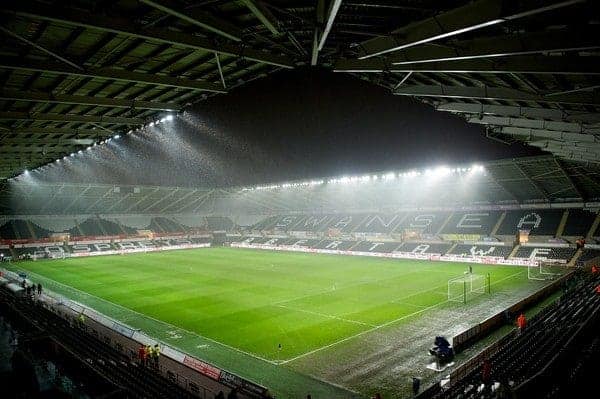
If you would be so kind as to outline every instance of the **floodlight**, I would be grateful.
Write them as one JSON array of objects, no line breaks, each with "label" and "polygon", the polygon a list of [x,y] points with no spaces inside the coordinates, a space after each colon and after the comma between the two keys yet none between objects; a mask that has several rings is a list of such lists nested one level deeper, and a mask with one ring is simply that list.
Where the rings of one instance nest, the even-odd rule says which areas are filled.
[{"label": "floodlight", "polygon": [[80,154],[84,152],[81,150],[78,151],[79,155]]},{"label": "floodlight", "polygon": [[155,122],[153,121],[149,123],[150,128],[151,127],[154,126]]},{"label": "floodlight", "polygon": [[167,115],[164,119],[167,121],[171,121],[173,120],[173,116],[174,115],[171,114]]},{"label": "floodlight", "polygon": [[76,154],[73,153],[71,153],[70,156],[72,157]]},{"label": "floodlight", "polygon": [[29,175],[29,172],[26,168],[24,171],[24,175]]},{"label": "floodlight", "polygon": [[120,134],[119,136],[118,134],[113,137],[115,139],[119,139],[120,138]]}]

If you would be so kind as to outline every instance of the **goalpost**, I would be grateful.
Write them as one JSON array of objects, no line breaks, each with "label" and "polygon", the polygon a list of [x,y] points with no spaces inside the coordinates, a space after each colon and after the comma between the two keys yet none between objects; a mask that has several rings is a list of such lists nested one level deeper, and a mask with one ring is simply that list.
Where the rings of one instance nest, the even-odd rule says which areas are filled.
[{"label": "goalpost", "polygon": [[479,274],[466,273],[465,275],[448,280],[448,299],[449,301],[465,303],[477,296],[490,292],[490,274],[485,275]]},{"label": "goalpost", "polygon": [[528,279],[533,280],[553,280],[565,274],[567,270],[567,263],[540,259],[535,263],[528,265]]}]

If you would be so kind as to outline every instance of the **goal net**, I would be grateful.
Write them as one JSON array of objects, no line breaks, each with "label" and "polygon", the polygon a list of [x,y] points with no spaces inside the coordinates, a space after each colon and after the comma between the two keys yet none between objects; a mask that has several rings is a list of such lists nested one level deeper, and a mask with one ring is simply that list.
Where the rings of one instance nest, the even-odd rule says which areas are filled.
[{"label": "goal net", "polygon": [[533,280],[553,280],[558,278],[566,273],[567,269],[566,263],[544,260],[539,260],[537,264],[532,264],[528,265],[528,279]]},{"label": "goal net", "polygon": [[489,292],[489,274],[486,275],[467,273],[462,276],[448,280],[448,299],[449,301],[465,303],[473,298]]}]

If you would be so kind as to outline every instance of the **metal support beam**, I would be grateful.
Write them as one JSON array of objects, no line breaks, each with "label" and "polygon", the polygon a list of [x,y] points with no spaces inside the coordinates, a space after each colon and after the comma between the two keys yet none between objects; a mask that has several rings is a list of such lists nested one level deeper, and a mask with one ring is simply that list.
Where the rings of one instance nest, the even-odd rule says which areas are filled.
[{"label": "metal support beam", "polygon": [[408,72],[401,80],[401,81],[396,84],[393,89],[393,91],[396,90],[408,80],[412,74],[412,72]]},{"label": "metal support beam", "polygon": [[403,50],[390,55],[388,62],[392,65],[404,65],[425,62],[442,62],[456,60],[461,60],[541,54],[570,52],[600,49],[600,29],[592,26],[574,27],[568,30],[552,30],[529,33],[516,32],[511,34],[458,41],[454,41],[445,45],[427,44]]},{"label": "metal support beam", "polygon": [[96,68],[92,67],[81,70],[66,67],[60,64],[47,61],[25,60],[14,57],[2,57],[0,60],[0,68],[33,71],[85,77],[100,78],[129,82],[148,84],[158,86],[180,88],[214,92],[219,93],[227,93],[220,85],[208,82],[199,81],[182,78],[153,74],[153,75],[119,69],[105,68]]},{"label": "metal support beam", "polygon": [[334,21],[336,17],[342,2],[342,0],[333,0],[328,11],[327,15],[325,27],[319,41],[318,51],[322,50],[333,25]]},{"label": "metal support beam", "polygon": [[489,177],[490,175],[491,180],[495,182],[498,186],[511,196],[513,199],[519,203],[521,202],[517,194],[515,194],[508,184],[495,176],[493,172],[493,170],[487,169]]},{"label": "metal support beam", "polygon": [[500,127],[494,128],[494,131],[500,133],[507,135],[516,136],[529,141],[533,141],[537,138],[541,138],[555,140],[588,143],[596,143],[600,142],[600,138],[592,134],[573,133],[540,129],[521,128],[521,127],[506,126],[504,127]]},{"label": "metal support beam", "polygon": [[316,66],[318,62],[319,46],[319,38],[321,34],[325,21],[325,0],[318,0],[316,8],[316,22],[313,34],[312,46],[311,57],[311,66]]},{"label": "metal support beam", "polygon": [[525,1],[516,5],[509,0],[478,0],[461,7],[448,11],[425,20],[410,24],[400,29],[393,31],[391,35],[371,39],[361,44],[361,59],[368,58],[431,42],[436,40],[443,39],[506,22],[585,2],[585,0],[554,0],[546,1],[546,5],[542,7],[537,6],[538,2],[530,1]]},{"label": "metal support beam", "polygon": [[[86,145],[90,145],[94,143],[94,139],[89,138],[29,138],[26,140],[26,144],[35,147],[41,146],[44,147],[54,146],[59,147],[68,147]],[[11,147],[11,145],[20,145],[24,144],[23,138],[16,137],[18,138],[2,138],[2,148],[12,149],[11,148],[17,149],[15,147]]]},{"label": "metal support beam", "polygon": [[191,190],[187,193],[183,195],[179,198],[175,200],[170,202],[167,206],[164,207],[159,210],[158,211],[159,214],[163,214],[166,210],[172,207],[176,204],[182,201],[192,195],[198,192],[199,189],[195,189]]},{"label": "metal support beam", "polygon": [[81,115],[65,114],[50,114],[38,113],[16,112],[0,112],[0,120],[30,120],[41,121],[64,122],[98,123],[109,124],[143,124],[145,121],[141,118],[120,117],[104,116]]},{"label": "metal support beam", "polygon": [[260,21],[273,35],[278,36],[282,33],[277,29],[278,22],[268,9],[264,6],[260,0],[242,0],[242,2]]},{"label": "metal support beam", "polygon": [[456,60],[441,62],[426,62],[413,64],[389,65],[387,61],[383,59],[349,60],[338,60],[334,67],[334,72],[365,73],[379,73],[383,72],[402,73],[414,72],[429,73],[468,73],[491,74],[547,74],[570,75],[600,75],[600,60],[596,57],[580,57],[575,61],[572,57],[548,56],[515,56],[503,58]]},{"label": "metal support beam", "polygon": [[525,179],[529,181],[542,195],[545,199],[549,201],[550,199],[548,192],[537,182],[527,174],[527,173],[518,162],[513,163],[517,169],[518,169]]},{"label": "metal support beam", "polygon": [[587,201],[587,198],[583,191],[575,181],[564,168],[561,164],[559,160],[556,158],[554,158],[554,161],[557,167],[565,178],[571,185],[574,190],[583,201]]},{"label": "metal support beam", "polygon": [[61,6],[57,4],[47,5],[37,2],[33,2],[26,0],[4,0],[0,12],[17,15],[33,19],[49,21],[75,26],[79,26],[105,32],[110,32],[129,37],[135,37],[154,42],[165,43],[181,47],[241,57],[257,62],[279,66],[285,68],[294,68],[294,63],[286,57],[243,46],[215,42],[211,40],[181,32],[165,29],[158,29],[154,28],[140,29],[131,20],[115,17],[108,17],[84,12],[80,10]]},{"label": "metal support beam", "polygon": [[173,103],[163,103],[147,101],[123,100],[125,99],[81,96],[76,96],[64,94],[56,94],[40,92],[25,92],[17,90],[5,90],[0,90],[0,100],[10,100],[32,102],[39,102],[61,104],[84,105],[99,106],[115,108],[144,109],[167,111],[178,111],[183,107]]},{"label": "metal support beam", "polygon": [[528,107],[496,105],[478,104],[461,103],[454,102],[436,105],[436,110],[462,114],[493,115],[522,118],[533,118],[560,121],[567,121],[585,123],[600,123],[600,113],[586,113],[578,111],[564,111],[559,109]]},{"label": "metal support beam", "polygon": [[100,130],[95,129],[75,128],[65,128],[43,127],[26,127],[24,128],[9,129],[8,134],[27,135],[33,134],[36,135],[73,135],[85,137],[106,136],[107,134]]},{"label": "metal support beam", "polygon": [[238,28],[208,13],[196,8],[182,10],[177,7],[177,5],[168,0],[140,0],[142,3],[187,22],[222,36],[228,39],[240,42],[242,34]]},{"label": "metal support beam", "polygon": [[397,95],[424,97],[453,98],[464,98],[486,100],[521,101],[536,102],[573,104],[596,105],[600,104],[600,94],[590,92],[576,93],[550,97],[508,88],[494,87],[473,87],[433,85],[414,85],[410,86],[403,86],[393,92]]},{"label": "metal support beam", "polygon": [[27,44],[60,61],[65,63],[74,68],[81,70],[84,68],[57,53],[37,44],[14,32],[8,29],[3,26],[0,26],[0,30],[6,34],[15,38]]},{"label": "metal support beam", "polygon": [[226,89],[227,88],[223,73],[219,57],[218,53],[215,53],[215,57],[219,73],[220,78],[224,89]]},{"label": "metal support beam", "polygon": [[469,116],[465,119],[471,123],[490,125],[515,127],[533,129],[537,129],[561,132],[584,133],[600,133],[600,125],[596,126],[585,125],[580,123],[564,122],[537,120],[521,118],[502,117],[492,116]]},{"label": "metal support beam", "polygon": [[553,154],[569,160],[591,162],[596,163],[600,163],[600,151],[592,152],[594,151],[588,151],[584,148],[580,147],[576,147],[560,146],[548,144],[546,145],[539,145],[540,148]]}]

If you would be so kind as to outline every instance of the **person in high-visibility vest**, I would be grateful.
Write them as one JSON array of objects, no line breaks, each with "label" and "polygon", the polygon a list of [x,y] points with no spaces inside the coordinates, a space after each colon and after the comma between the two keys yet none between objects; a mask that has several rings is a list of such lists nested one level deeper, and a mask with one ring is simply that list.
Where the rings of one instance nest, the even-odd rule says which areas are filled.
[{"label": "person in high-visibility vest", "polygon": [[160,349],[158,344],[155,344],[153,351],[154,366],[158,369],[159,363]]},{"label": "person in high-visibility vest", "polygon": [[77,320],[78,320],[78,323],[79,327],[83,329],[85,326],[85,317],[83,313],[80,313]]}]

